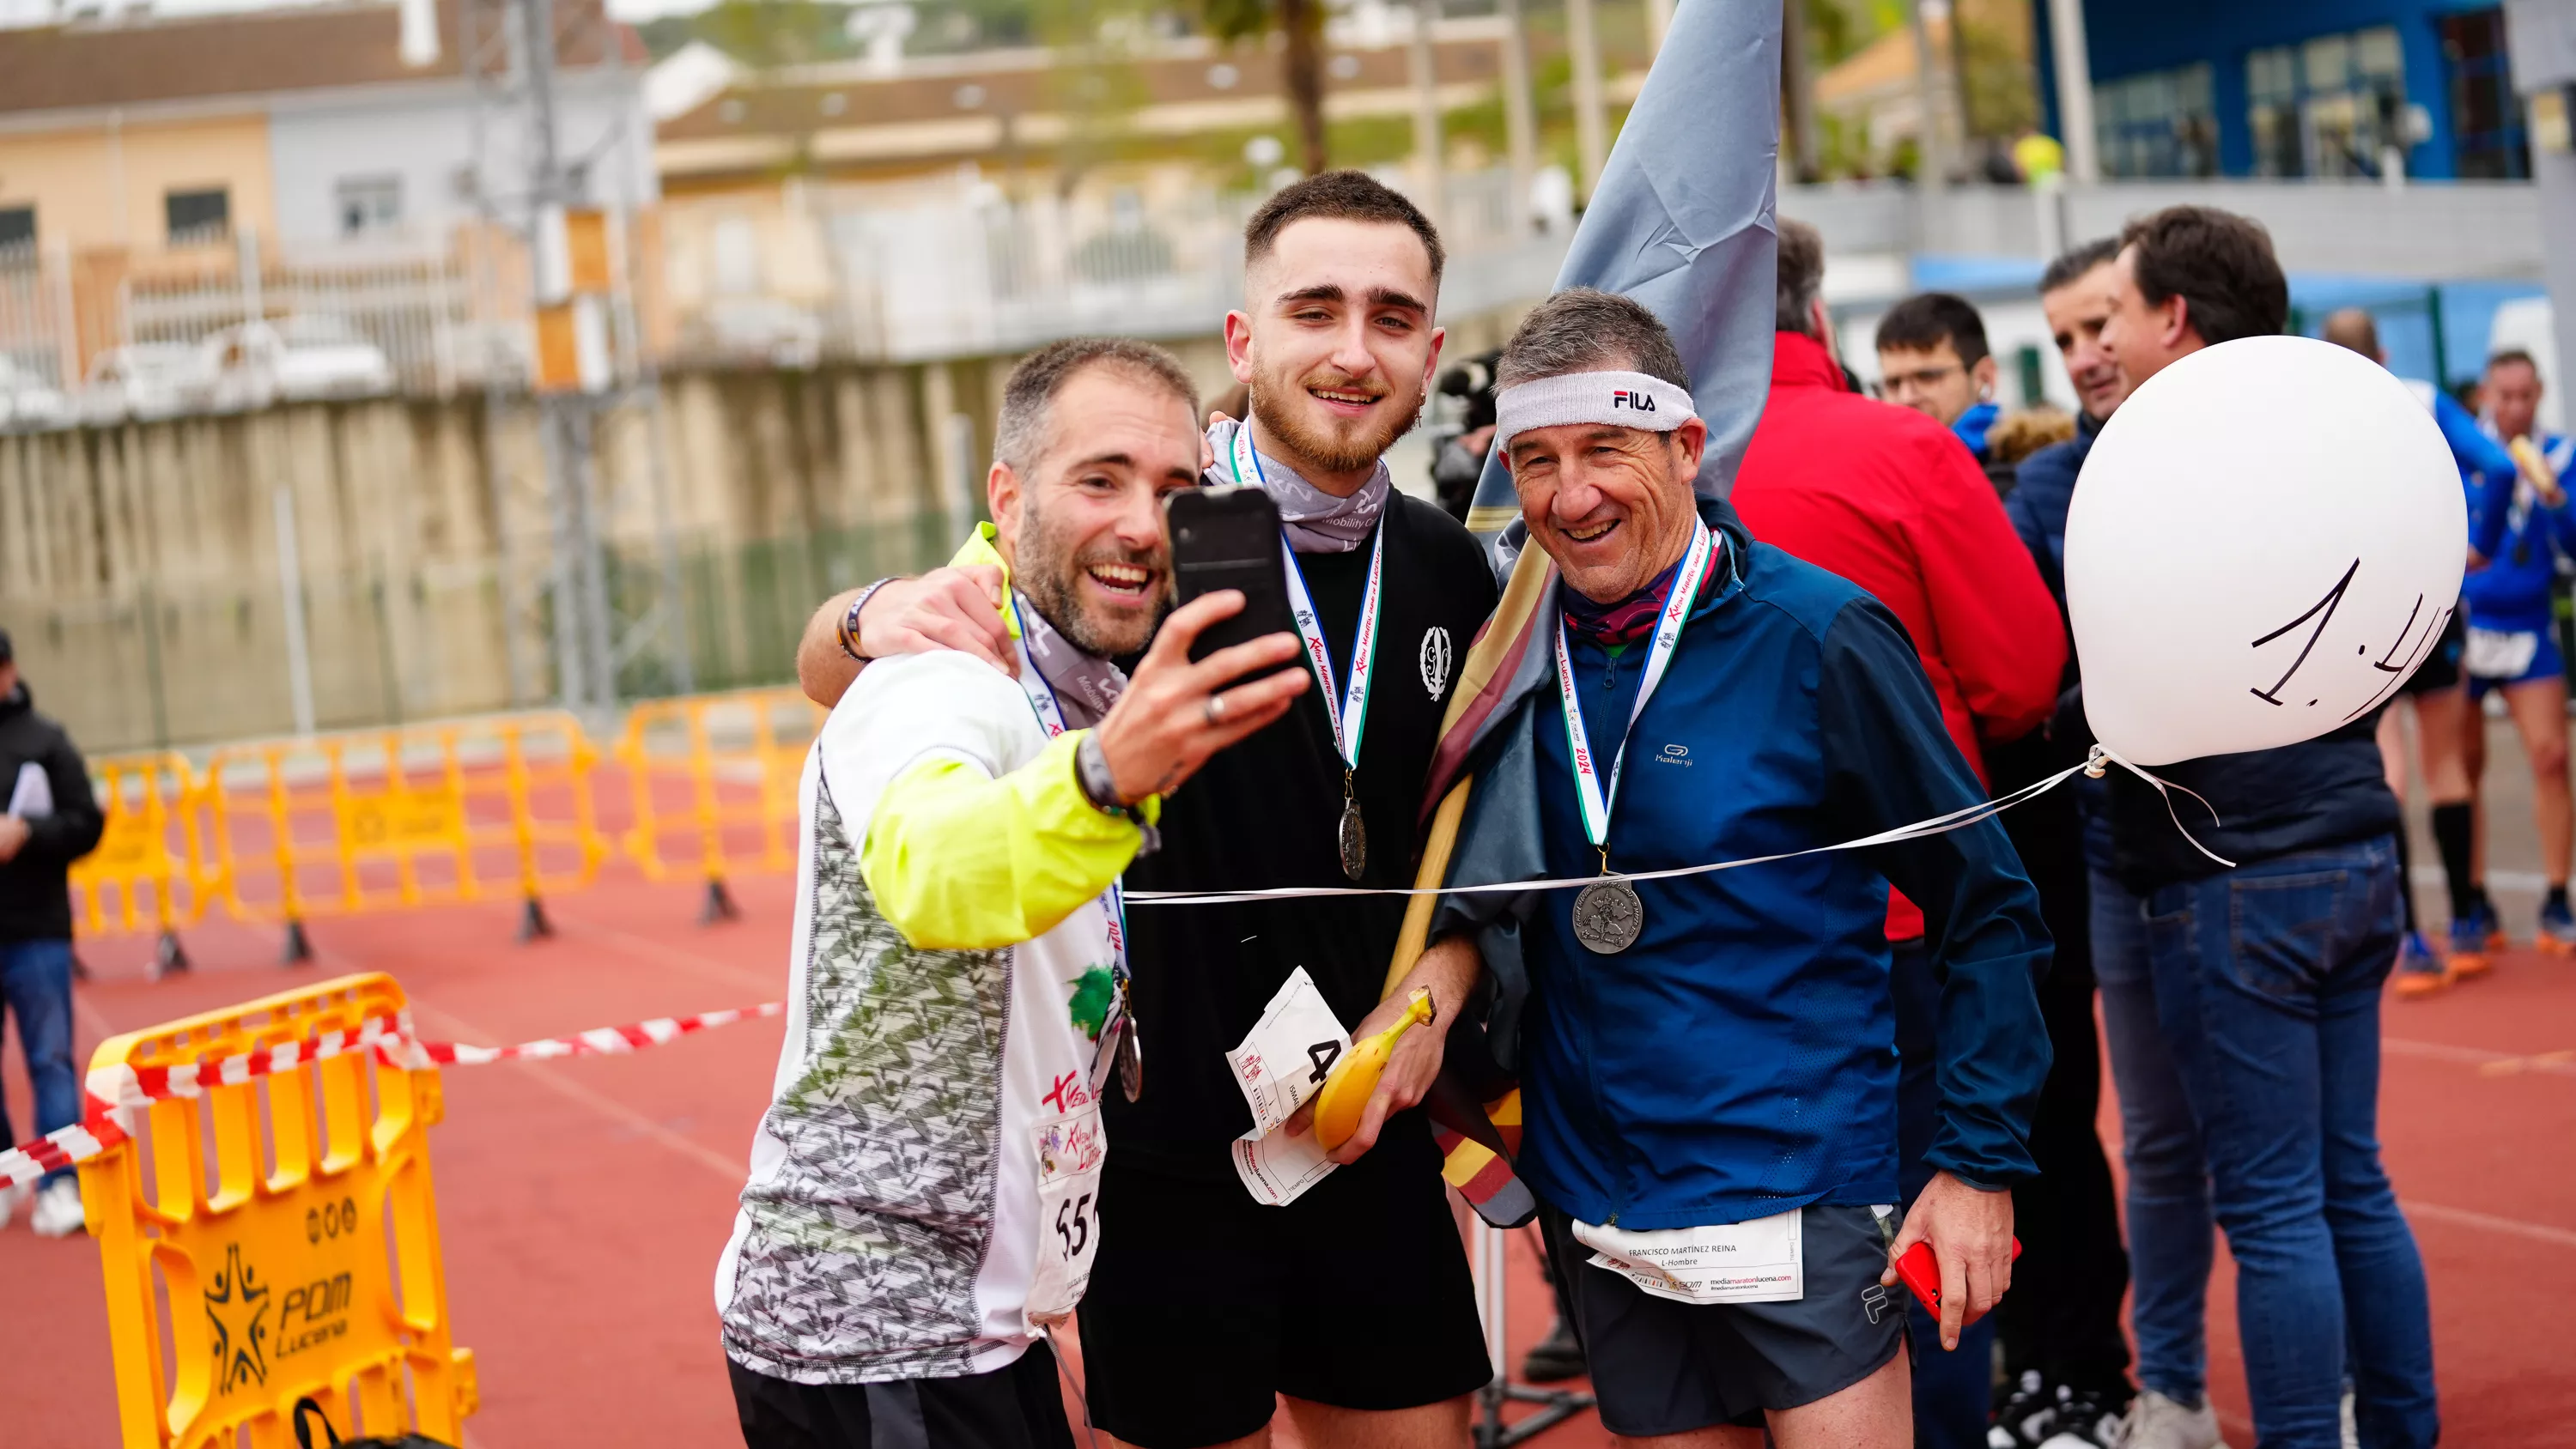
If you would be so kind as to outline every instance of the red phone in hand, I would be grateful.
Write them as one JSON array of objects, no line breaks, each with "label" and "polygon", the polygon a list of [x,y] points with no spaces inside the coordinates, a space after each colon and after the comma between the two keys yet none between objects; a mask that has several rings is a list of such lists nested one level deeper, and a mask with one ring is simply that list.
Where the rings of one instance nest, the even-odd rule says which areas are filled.
[{"label": "red phone in hand", "polygon": [[[1896,1270],[1902,1282],[1926,1308],[1937,1316],[1941,1305],[1941,1274],[1936,1257],[1928,1242],[1919,1240],[1897,1260]],[[2011,1240],[2010,1257],[2016,1261],[2023,1249],[2016,1236]]]}]

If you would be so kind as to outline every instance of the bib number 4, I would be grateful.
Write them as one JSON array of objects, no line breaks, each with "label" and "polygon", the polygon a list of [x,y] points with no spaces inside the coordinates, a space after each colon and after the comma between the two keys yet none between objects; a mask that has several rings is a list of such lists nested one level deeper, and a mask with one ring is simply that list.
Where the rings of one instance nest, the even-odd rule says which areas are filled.
[{"label": "bib number 4", "polygon": [[1308,1081],[1319,1087],[1327,1080],[1331,1069],[1343,1051],[1343,1043],[1328,1040],[1310,1045],[1305,1049],[1311,1065]]}]

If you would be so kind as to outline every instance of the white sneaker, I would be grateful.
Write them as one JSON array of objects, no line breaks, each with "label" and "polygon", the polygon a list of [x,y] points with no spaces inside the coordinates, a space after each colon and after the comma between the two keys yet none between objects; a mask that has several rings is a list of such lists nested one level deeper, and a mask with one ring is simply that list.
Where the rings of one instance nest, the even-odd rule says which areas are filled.
[{"label": "white sneaker", "polygon": [[2214,1410],[2205,1399],[2198,1406],[2186,1406],[2155,1391],[2142,1389],[2131,1402],[2117,1442],[2125,1449],[2227,1449],[2220,1436]]},{"label": "white sneaker", "polygon": [[35,1188],[32,1183],[0,1186],[0,1229],[5,1229],[13,1219],[18,1209],[34,1197]]},{"label": "white sneaker", "polygon": [[2341,1422],[2341,1441],[2344,1449],[2360,1449],[2357,1429],[2356,1396],[2353,1390],[2347,1389],[2342,1396],[2340,1416]]},{"label": "white sneaker", "polygon": [[77,1183],[66,1178],[39,1191],[30,1220],[31,1227],[37,1235],[52,1238],[64,1237],[83,1229],[85,1217]]}]

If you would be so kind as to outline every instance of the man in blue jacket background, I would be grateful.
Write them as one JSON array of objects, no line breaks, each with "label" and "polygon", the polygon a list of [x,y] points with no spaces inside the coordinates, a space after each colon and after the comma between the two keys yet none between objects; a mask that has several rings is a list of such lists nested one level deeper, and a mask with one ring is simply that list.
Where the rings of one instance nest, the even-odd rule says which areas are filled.
[{"label": "man in blue jacket background", "polygon": [[[1900,1447],[1911,1443],[1909,1378],[1892,1256],[1927,1240],[1941,1261],[1943,1347],[2010,1285],[2011,1187],[2033,1172],[2026,1137],[2050,1055],[2033,983],[2049,958],[2037,900],[1998,823],[1662,880],[1632,876],[1814,850],[1975,807],[1986,798],[1949,736],[1915,650],[1888,609],[1848,582],[1751,540],[1728,507],[1692,497],[1705,435],[1668,333],[1643,306],[1579,288],[1553,297],[1525,320],[1500,359],[1497,444],[1510,464],[1530,535],[1554,566],[1496,717],[1468,766],[1476,778],[1447,885],[1582,878],[1582,889],[1445,895],[1407,986],[1527,995],[1517,1034],[1493,1044],[1523,1082],[1522,1177],[1540,1198],[1551,1254],[1592,1369],[1604,1426],[1626,1438],[1716,1430],[1718,1443]],[[1884,913],[1891,881],[1922,907],[1940,993],[1938,1173],[1898,1227],[1897,1081]]]}]

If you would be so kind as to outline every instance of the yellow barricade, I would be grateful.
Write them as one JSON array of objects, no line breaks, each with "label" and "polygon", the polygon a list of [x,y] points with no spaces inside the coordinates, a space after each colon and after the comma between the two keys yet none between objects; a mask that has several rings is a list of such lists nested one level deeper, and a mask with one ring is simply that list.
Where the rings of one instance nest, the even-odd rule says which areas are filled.
[{"label": "yellow barricade", "polygon": [[90,765],[105,827],[97,849],[71,866],[68,879],[82,933],[137,932],[148,922],[159,933],[158,964],[161,971],[185,970],[187,963],[176,934],[178,927],[201,918],[210,893],[197,816],[198,780],[184,758],[172,752],[93,760]]},{"label": "yellow barricade", "polygon": [[290,959],[303,955],[301,923],[310,916],[476,900],[510,889],[524,901],[521,936],[548,935],[542,896],[588,884],[608,849],[596,826],[590,783],[597,754],[572,715],[546,712],[220,748],[208,762],[203,790],[221,899],[236,918],[287,923]]},{"label": "yellow barricade", "polygon": [[[291,1445],[295,1403],[310,1396],[344,1437],[417,1433],[461,1444],[460,1424],[477,1403],[471,1354],[452,1345],[425,1133],[442,1115],[437,1071],[394,1069],[356,1051],[323,1062],[204,1090],[202,1101],[176,1097],[138,1111],[137,1141],[113,1147],[79,1167],[88,1226],[99,1241],[114,1359],[119,1422],[125,1449],[236,1449],[245,1430],[256,1449]],[[406,999],[390,976],[364,973],[109,1039],[94,1052],[92,1069],[206,1064],[340,1030],[401,1011]]]},{"label": "yellow barricade", "polygon": [[698,878],[708,883],[704,919],[728,918],[737,913],[724,883],[732,876],[752,872],[792,872],[796,865],[797,780],[823,712],[792,687],[646,701],[632,708],[615,754],[629,775],[634,814],[626,838],[626,852],[649,879]]}]

